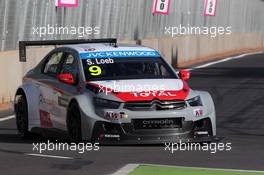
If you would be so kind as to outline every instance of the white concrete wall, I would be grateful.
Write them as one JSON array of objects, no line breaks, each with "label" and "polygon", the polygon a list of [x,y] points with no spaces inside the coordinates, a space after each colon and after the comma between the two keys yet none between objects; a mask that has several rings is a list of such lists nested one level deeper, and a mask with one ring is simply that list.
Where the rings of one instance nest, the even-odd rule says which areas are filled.
[{"label": "white concrete wall", "polygon": [[[146,39],[138,42],[142,44],[159,50],[169,63],[173,64],[173,66],[186,66],[197,63],[214,59],[219,59],[229,55],[238,54],[244,52],[249,52],[262,50],[264,51],[264,33],[234,33],[229,36],[223,36],[212,39],[208,36],[183,36],[172,38],[166,38]],[[28,62],[24,63],[19,62],[18,54],[18,50],[12,51],[0,52],[0,103],[8,102],[13,100],[16,88],[21,84],[22,77],[26,72],[37,64],[52,48],[34,48],[28,50],[27,54],[28,58]],[[128,40],[123,40],[122,43],[129,43],[134,44],[136,41]],[[179,52],[176,54],[176,49]]]},{"label": "white concrete wall", "polygon": [[[162,55],[164,55],[167,61],[175,66],[186,66],[197,63],[219,58],[223,57],[223,56],[258,50],[263,50],[264,46],[264,33],[233,33],[232,35],[218,36],[216,38],[212,38],[208,36],[203,35],[195,36],[194,35],[188,36],[179,36],[172,38],[147,39],[141,41],[142,45],[146,45],[154,48],[160,51]],[[173,60],[177,58],[177,61]]]},{"label": "white concrete wall", "polygon": [[137,40],[139,39],[164,37],[164,27],[183,26],[191,25],[189,26],[226,27],[231,26],[234,33],[241,32],[245,33],[260,32],[264,31],[264,0],[220,0],[217,9],[217,15],[214,17],[203,16],[204,0],[171,0],[170,15],[152,15],[152,8],[154,0],[79,0],[79,7],[75,8],[56,8],[54,4],[56,0],[0,0],[0,50],[12,50],[17,48],[18,41],[23,40],[71,39],[76,39],[78,35],[73,35],[53,34],[40,37],[33,32],[33,27],[43,27],[48,25],[55,26],[71,26],[100,27],[101,31],[99,35],[90,35],[85,38],[100,38],[113,37],[121,39]]},{"label": "white concrete wall", "polygon": [[17,88],[22,82],[22,78],[25,74],[26,72],[32,68],[37,65],[37,63],[52,49],[50,48],[36,48],[32,49],[28,49],[27,56],[28,54],[29,61],[25,63],[19,62],[18,51],[19,50],[12,51],[0,52],[0,104],[6,102],[13,101],[14,95],[15,92]]}]

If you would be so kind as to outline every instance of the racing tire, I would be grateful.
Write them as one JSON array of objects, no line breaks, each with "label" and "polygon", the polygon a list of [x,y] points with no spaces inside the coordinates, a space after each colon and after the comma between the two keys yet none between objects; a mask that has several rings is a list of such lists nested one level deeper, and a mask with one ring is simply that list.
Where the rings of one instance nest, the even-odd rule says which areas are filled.
[{"label": "racing tire", "polygon": [[70,137],[70,140],[74,142],[78,142],[82,141],[81,123],[81,114],[79,109],[79,105],[75,102],[74,102],[69,106],[67,114],[67,125],[68,133]]},{"label": "racing tire", "polygon": [[33,135],[28,129],[28,110],[26,97],[23,95],[19,95],[16,101],[15,108],[16,123],[18,132],[23,138],[32,138],[33,136]]}]

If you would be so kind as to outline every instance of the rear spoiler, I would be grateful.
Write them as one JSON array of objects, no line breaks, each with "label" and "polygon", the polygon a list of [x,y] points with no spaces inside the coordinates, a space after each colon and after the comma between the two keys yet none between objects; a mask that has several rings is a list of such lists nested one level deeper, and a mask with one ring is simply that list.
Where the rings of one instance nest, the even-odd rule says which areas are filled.
[{"label": "rear spoiler", "polygon": [[77,44],[97,43],[109,43],[113,45],[115,47],[117,47],[117,39],[112,38],[106,39],[91,39],[73,40],[54,40],[36,41],[19,41],[19,61],[21,62],[25,62],[27,61],[26,54],[26,47],[29,46],[38,46],[59,45]]}]

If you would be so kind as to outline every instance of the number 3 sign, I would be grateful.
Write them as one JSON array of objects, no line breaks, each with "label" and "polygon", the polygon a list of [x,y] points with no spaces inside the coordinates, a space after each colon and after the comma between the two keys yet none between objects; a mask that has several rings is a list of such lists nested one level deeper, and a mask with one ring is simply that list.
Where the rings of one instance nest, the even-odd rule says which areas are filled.
[{"label": "number 3 sign", "polygon": [[218,0],[205,0],[205,3],[204,16],[216,16],[216,9],[218,4]]},{"label": "number 3 sign", "polygon": [[169,14],[170,0],[154,0],[153,13],[157,13],[164,14],[168,15]]}]

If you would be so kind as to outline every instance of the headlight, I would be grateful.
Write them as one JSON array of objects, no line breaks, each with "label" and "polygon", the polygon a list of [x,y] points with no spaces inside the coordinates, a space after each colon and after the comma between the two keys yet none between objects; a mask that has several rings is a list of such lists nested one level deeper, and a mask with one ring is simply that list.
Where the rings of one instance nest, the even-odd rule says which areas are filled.
[{"label": "headlight", "polygon": [[197,96],[188,100],[186,101],[188,102],[190,106],[203,106],[200,96]]},{"label": "headlight", "polygon": [[95,107],[107,108],[112,109],[118,109],[121,103],[119,102],[108,100],[100,98],[94,98],[94,103]]}]

